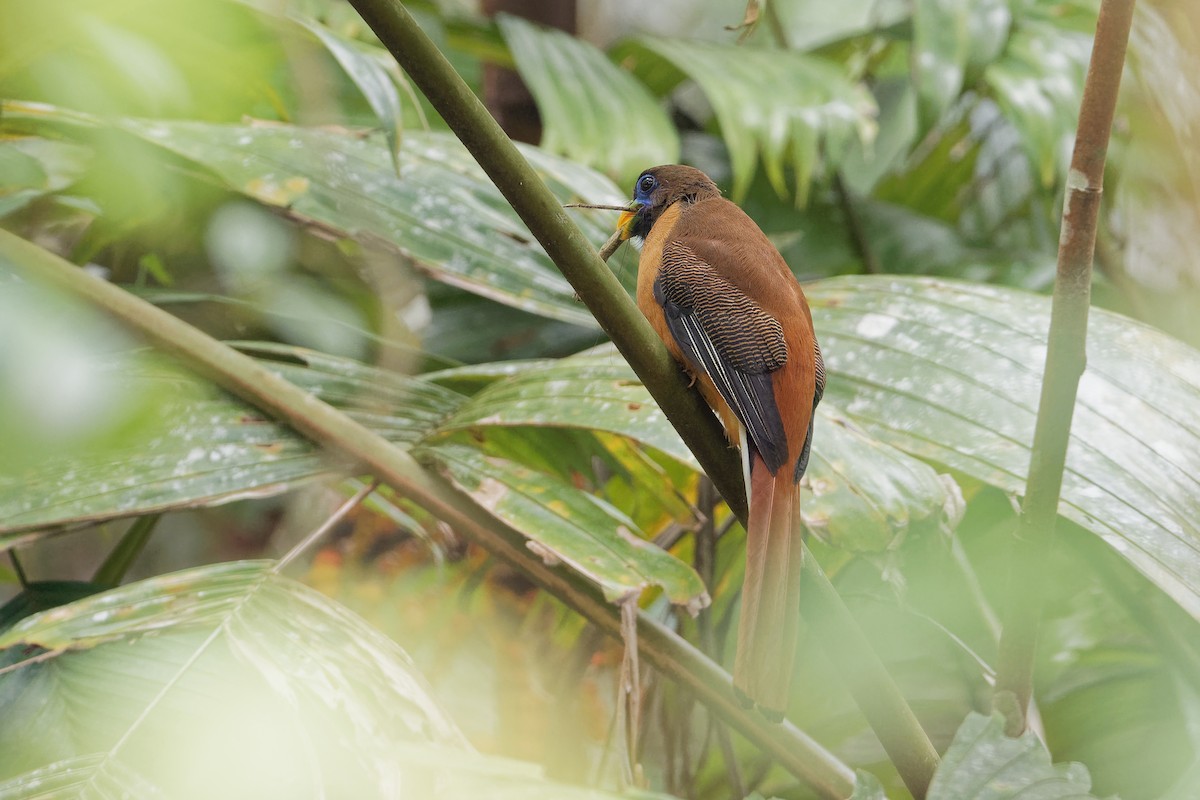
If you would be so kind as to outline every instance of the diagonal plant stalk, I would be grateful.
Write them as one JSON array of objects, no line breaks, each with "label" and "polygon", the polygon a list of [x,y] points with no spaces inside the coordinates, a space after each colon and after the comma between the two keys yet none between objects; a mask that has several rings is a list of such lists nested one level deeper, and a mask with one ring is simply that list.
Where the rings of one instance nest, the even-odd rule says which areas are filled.
[{"label": "diagonal plant stalk", "polygon": [[162,514],[152,513],[140,517],[135,520],[93,576],[92,582],[101,586],[116,587],[133,563],[145,548]]},{"label": "diagonal plant stalk", "polygon": [[[599,590],[563,567],[550,567],[526,548],[524,537],[489,514],[439,476],[424,470],[408,453],[258,363],[160,309],[10,233],[0,229],[0,252],[32,277],[51,283],[105,310],[156,347],[174,355],[185,364],[247,402],[294,427],[297,431],[356,463],[510,565],[617,640],[621,634],[619,610],[605,600]],[[848,798],[855,789],[855,772],[792,724],[775,725],[737,704],[729,674],[668,628],[639,611],[638,616],[639,656],[693,693],[696,697],[823,798]]]},{"label": "diagonal plant stalk", "polygon": [[[529,228],[643,382],[736,515],[745,523],[746,503],[740,462],[728,447],[722,429],[697,392],[689,391],[685,377],[642,315],[568,215],[459,75],[398,0],[349,0],[354,7],[436,109]],[[937,751],[853,617],[807,548],[801,590],[808,618],[818,622],[826,649],[846,678],[854,698],[914,796],[922,799],[938,762]]]},{"label": "diagonal plant stalk", "polygon": [[1044,374],[1025,495],[1013,548],[1013,562],[999,651],[994,706],[1006,716],[1006,732],[1013,737],[1024,732],[1033,688],[1033,668],[1047,581],[1051,579],[1048,569],[1078,384],[1086,363],[1086,341],[1093,257],[1106,156],[1133,14],[1134,0],[1102,0],[1089,66],[1083,90],[1078,127],[1068,176]]}]

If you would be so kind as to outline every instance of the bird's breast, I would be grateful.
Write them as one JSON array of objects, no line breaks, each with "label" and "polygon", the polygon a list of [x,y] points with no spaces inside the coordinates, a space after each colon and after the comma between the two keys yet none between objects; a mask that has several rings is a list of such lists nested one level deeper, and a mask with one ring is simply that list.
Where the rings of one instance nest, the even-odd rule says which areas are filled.
[{"label": "bird's breast", "polygon": [[666,209],[658,218],[648,234],[642,247],[639,264],[636,295],[639,308],[647,318],[658,335],[663,339],[672,355],[678,360],[682,360],[682,356],[667,326],[663,312],[654,295],[654,284],[661,269],[664,245],[669,241],[671,232],[678,220],[681,212],[680,204],[674,204]]}]

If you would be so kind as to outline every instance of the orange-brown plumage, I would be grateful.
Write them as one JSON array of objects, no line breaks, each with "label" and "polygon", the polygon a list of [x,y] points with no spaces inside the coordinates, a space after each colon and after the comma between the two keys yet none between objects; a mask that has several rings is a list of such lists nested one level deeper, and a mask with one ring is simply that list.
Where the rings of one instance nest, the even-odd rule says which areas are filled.
[{"label": "orange-brown plumage", "polygon": [[702,171],[672,164],[645,171],[635,186],[635,209],[621,217],[624,235],[644,238],[637,284],[637,303],[670,352],[696,378],[700,392],[721,419],[730,441],[741,447],[748,463],[749,520],[747,534],[747,563],[734,674],[735,688],[771,715],[781,715],[786,707],[799,624],[798,592],[802,547],[797,486],[807,461],[813,410],[823,390],[824,375],[809,309],[798,281],[767,237],[741,209],[724,198]]}]

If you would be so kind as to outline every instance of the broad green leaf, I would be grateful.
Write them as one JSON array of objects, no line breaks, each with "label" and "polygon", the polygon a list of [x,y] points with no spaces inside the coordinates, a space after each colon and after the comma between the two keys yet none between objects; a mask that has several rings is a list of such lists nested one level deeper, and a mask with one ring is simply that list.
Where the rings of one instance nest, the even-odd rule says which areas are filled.
[{"label": "broad green leaf", "polygon": [[[1075,655],[1068,646],[1056,651],[1055,666],[1062,671],[1052,682],[1039,681],[1039,709],[1056,756],[1087,762],[1096,784],[1123,797],[1149,796],[1158,798],[1169,787],[1173,777],[1194,760],[1194,742],[1189,742],[1187,733],[1195,731],[1195,707],[1194,683],[1183,676],[1195,666],[1186,662],[1167,663],[1151,648],[1133,645],[1115,646],[1112,626],[1102,633],[1110,641]],[[1145,631],[1130,631],[1130,640]]]},{"label": "broad green leaf", "polygon": [[315,21],[292,15],[293,20],[306,28],[318,38],[362,93],[379,121],[383,130],[398,171],[401,166],[397,158],[402,120],[400,97],[392,77],[376,57],[357,42],[344,37],[333,30]]},{"label": "broad green leaf", "polygon": [[1018,20],[1003,55],[985,68],[984,77],[1005,115],[1019,130],[1024,148],[1043,186],[1053,186],[1060,176],[1065,176],[1075,131],[1083,82],[1090,57],[1092,24],[1082,31],[1072,30],[1060,20],[1047,20],[1030,16]]},{"label": "broad green leaf", "polygon": [[[838,546],[857,551],[884,550],[895,537],[917,525],[941,526],[949,498],[946,486],[929,467],[865,435],[830,403],[819,406],[808,478],[813,493],[803,495],[802,513],[806,523],[817,533]],[[691,454],[626,363],[612,350],[598,355],[577,356],[555,362],[528,362],[524,369],[479,391],[441,425],[442,432],[483,430],[489,426],[570,427],[611,432],[653,448],[693,468],[698,468]]]},{"label": "broad green leaf", "polygon": [[541,426],[514,427],[494,425],[472,428],[466,436],[454,437],[486,455],[517,463],[591,493],[617,507],[633,519],[637,526],[649,534],[657,534],[668,524],[696,525],[699,520],[687,499],[694,490],[696,474],[685,466],[654,452],[627,438],[584,428]]},{"label": "broad green leaf", "polygon": [[480,796],[605,800],[609,794],[550,783],[535,765],[477,754],[434,700],[404,650],[355,615],[312,589],[276,574],[277,565],[259,561],[211,565],[150,579],[29,618],[0,641],[0,711],[7,724],[0,729],[0,799],[154,797],[195,798],[253,796],[390,798],[418,791],[421,796],[449,800]]},{"label": "broad green leaf", "polygon": [[[309,479],[335,474],[345,467],[284,425],[271,421],[244,404],[156,361],[124,366],[123,388],[135,396],[168,396],[170,387],[190,386],[185,395],[166,400],[154,410],[156,437],[150,441],[138,440],[116,448],[71,453],[45,460],[17,474],[0,477],[0,534],[0,547],[12,546],[34,535],[36,529],[226,502],[278,493]],[[247,350],[275,359],[265,362],[271,369],[316,396],[348,412],[354,418],[391,441],[406,446],[418,440],[456,407],[462,397],[442,387],[340,358],[288,346],[261,344],[245,346]]]},{"label": "broad green leaf", "polygon": [[583,428],[619,434],[654,448],[693,467],[697,466],[693,457],[625,361],[614,349],[605,354],[573,357],[557,361],[525,362],[526,366],[508,379],[498,381],[479,392],[440,425],[443,432],[468,431],[475,427],[500,426],[547,426]]},{"label": "broad green leaf", "polygon": [[1029,732],[1017,739],[1007,738],[1003,731],[1003,719],[997,715],[989,717],[973,713],[967,717],[944,756],[929,788],[928,800],[1022,800],[1035,797],[1039,800],[1095,800],[1089,793],[1091,782],[1086,768],[1080,764],[1052,765],[1049,753],[1035,734]]},{"label": "broad green leaf", "polygon": [[531,370],[551,367],[556,361],[546,360],[509,360],[465,365],[424,373],[424,379],[466,394],[472,394],[500,380]]},{"label": "broad green leaf", "polygon": [[501,15],[498,23],[522,77],[537,102],[543,128],[541,147],[598,169],[626,185],[647,167],[679,160],[679,136],[663,108],[647,89],[592,45],[565,32],[541,28],[512,15]]},{"label": "broad green leaf", "polygon": [[890,548],[901,535],[924,528],[953,527],[959,515],[956,504],[961,503],[957,488],[948,476],[938,476],[933,470],[902,452],[867,435],[830,403],[820,406],[814,430],[814,444],[806,478],[813,495],[802,495],[801,516],[812,532],[840,548],[860,552],[879,552]]},{"label": "broad green leaf", "polygon": [[86,168],[91,152],[89,148],[65,142],[31,136],[0,140],[0,218],[24,207],[37,198],[66,188],[82,175]]},{"label": "broad green leaf", "polygon": [[439,462],[454,483],[488,511],[529,538],[529,548],[549,563],[566,562],[575,571],[599,585],[610,602],[634,599],[648,586],[660,586],[671,602],[687,606],[693,613],[708,605],[709,598],[702,581],[691,567],[645,540],[631,519],[610,505],[558,479],[502,459],[484,456],[475,448],[447,443],[430,448],[426,451]]},{"label": "broad green leaf", "polygon": [[[399,153],[399,176],[389,164],[388,151],[375,139],[350,132],[272,124],[232,126],[185,122],[124,120],[123,128],[212,170],[230,188],[268,205],[286,208],[290,215],[336,235],[386,243],[408,256],[437,279],[535,314],[592,328],[596,324],[531,234],[463,147],[450,134],[416,131],[405,134]],[[611,182],[585,168],[525,146],[523,152],[563,202],[622,203],[624,198]],[[572,216],[598,248],[608,237],[614,220],[593,211]]]},{"label": "broad green leaf", "polygon": [[[808,293],[830,376],[825,397],[878,439],[1016,494],[1023,492],[1039,396],[1050,302],[1046,297],[1009,289],[933,279],[846,277],[812,285]],[[1200,353],[1160,332],[1109,312],[1094,308],[1089,321],[1088,365],[1080,383],[1060,507],[1062,514],[1100,537],[1193,615],[1200,617],[1200,400]]]},{"label": "broad green leaf", "polygon": [[61,580],[31,581],[22,586],[20,592],[0,607],[0,633],[20,620],[34,613],[66,604],[97,593],[111,587],[89,582]]},{"label": "broad green leaf", "polygon": [[[664,76],[664,60],[674,71],[674,76],[653,78],[657,90],[668,91],[685,78],[695,81],[712,105],[728,150],[733,172],[732,196],[736,201],[744,198],[760,160],[775,191],[782,197],[793,195],[802,203],[819,168],[836,169],[852,142],[874,139],[876,106],[871,94],[861,85],[850,80],[843,67],[816,57],[791,51],[761,50],[707,42],[644,38],[618,51],[634,61],[633,70],[639,77]],[[785,165],[795,172],[791,188],[785,177]]]},{"label": "broad green leaf", "polygon": [[[573,354],[607,338],[597,329],[559,320],[552,320],[435,282],[426,282],[426,292],[433,312],[429,323],[422,331],[422,349],[435,365],[487,363],[517,359],[556,357]],[[592,211],[591,214],[612,214],[604,211]],[[624,270],[625,274],[634,275],[635,270]]]}]

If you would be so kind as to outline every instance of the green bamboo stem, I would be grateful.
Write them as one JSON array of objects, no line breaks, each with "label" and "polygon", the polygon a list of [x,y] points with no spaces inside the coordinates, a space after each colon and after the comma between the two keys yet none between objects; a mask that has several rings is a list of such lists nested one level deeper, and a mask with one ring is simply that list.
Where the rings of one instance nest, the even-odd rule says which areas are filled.
[{"label": "green bamboo stem", "polygon": [[1134,0],[1102,0],[1083,94],[1076,139],[1068,176],[1045,367],[1025,495],[1013,548],[1013,563],[1000,643],[994,706],[1006,717],[1006,733],[1015,736],[1025,731],[1029,704],[1033,691],[1033,668],[1047,583],[1053,578],[1048,572],[1077,388],[1086,362],[1086,339],[1093,261],[1106,155],[1134,9]]},{"label": "green bamboo stem", "polygon": [[[1,229],[0,251],[31,276],[53,284],[101,308],[144,337],[152,345],[178,357],[185,365],[208,377],[227,390],[374,475],[503,560],[613,637],[620,638],[620,612],[584,579],[562,567],[550,567],[526,548],[524,536],[502,524],[440,477],[424,470],[409,454],[252,359],[215,340],[164,311]],[[639,612],[639,651],[646,661],[684,687],[823,798],[847,798],[854,790],[854,771],[791,724],[775,725],[738,705],[729,675],[671,630]]]},{"label": "green bamboo stem", "polygon": [[[349,0],[355,8],[483,168],[574,288],[647,388],[737,516],[745,523],[746,505],[740,462],[726,445],[722,429],[697,392],[689,391],[685,378],[643,316],[554,197],[447,60],[397,0]],[[843,674],[862,676],[856,701],[869,703],[862,710],[915,797],[922,798],[938,760],[936,750],[841,599],[810,553],[806,554],[805,583],[812,584],[806,616],[826,620],[837,641],[827,643]],[[874,703],[886,695],[887,703]]]},{"label": "green bamboo stem", "polygon": [[147,514],[136,519],[93,576],[92,582],[101,586],[116,587],[150,540],[161,514]]}]

